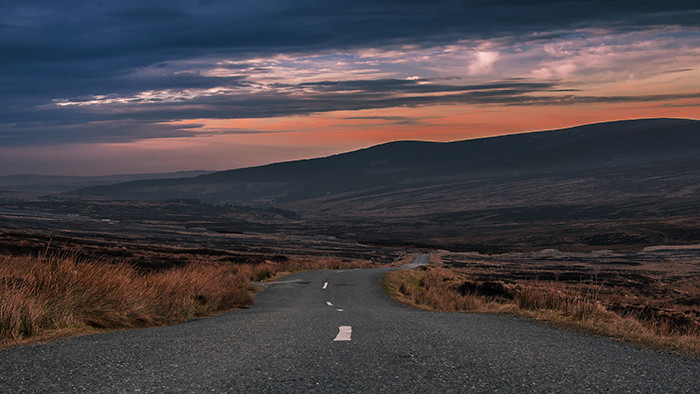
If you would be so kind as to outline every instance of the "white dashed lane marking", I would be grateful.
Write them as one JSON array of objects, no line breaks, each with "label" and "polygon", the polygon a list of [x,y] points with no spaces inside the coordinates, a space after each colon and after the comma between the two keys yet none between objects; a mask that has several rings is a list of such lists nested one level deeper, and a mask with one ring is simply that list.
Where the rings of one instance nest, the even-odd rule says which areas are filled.
[{"label": "white dashed lane marking", "polygon": [[337,335],[334,340],[335,341],[349,341],[351,340],[351,336],[352,330],[351,326],[339,326],[339,331]]},{"label": "white dashed lane marking", "polygon": [[328,282],[325,282],[322,288],[322,289],[326,289],[328,285]]},{"label": "white dashed lane marking", "polygon": [[326,302],[328,306],[331,306],[334,305],[330,302]]},{"label": "white dashed lane marking", "polygon": [[339,308],[336,310],[340,312],[344,311],[344,309]]}]

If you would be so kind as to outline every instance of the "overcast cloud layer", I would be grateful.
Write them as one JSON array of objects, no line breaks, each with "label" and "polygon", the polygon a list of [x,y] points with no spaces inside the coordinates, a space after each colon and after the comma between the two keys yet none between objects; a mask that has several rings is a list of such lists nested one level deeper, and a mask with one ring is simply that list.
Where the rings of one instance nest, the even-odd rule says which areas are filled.
[{"label": "overcast cloud layer", "polygon": [[[366,110],[444,106],[484,107],[567,106],[596,104],[651,103],[684,110],[688,117],[696,116],[700,93],[698,66],[700,62],[700,8],[696,1],[359,1],[254,1],[2,1],[0,5],[0,151],[1,173],[17,172],[18,164],[8,165],[28,149],[75,144],[117,144],[176,137],[197,138],[205,135],[278,133],[292,130],[249,126],[250,122],[222,124],[221,120],[276,118],[360,110],[355,116],[343,112],[344,119],[371,119]],[[416,126],[427,114],[413,115],[408,111],[405,115],[375,115],[377,120]],[[39,159],[45,165],[58,157]]]}]

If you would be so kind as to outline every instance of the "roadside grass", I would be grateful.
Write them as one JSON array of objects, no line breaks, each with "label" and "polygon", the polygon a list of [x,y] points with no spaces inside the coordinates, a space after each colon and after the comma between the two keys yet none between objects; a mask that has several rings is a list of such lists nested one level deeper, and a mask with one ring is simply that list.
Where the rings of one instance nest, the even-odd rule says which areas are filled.
[{"label": "roadside grass", "polygon": [[258,264],[194,262],[185,266],[159,271],[143,272],[125,263],[109,263],[77,257],[73,255],[50,254],[46,256],[0,256],[0,347],[21,344],[40,340],[105,330],[151,327],[177,323],[234,309],[249,307],[258,288],[253,282],[265,281],[289,273],[312,269],[360,268],[366,264],[318,258],[294,261],[268,261]]},{"label": "roadside grass", "polygon": [[696,326],[678,326],[666,320],[619,314],[606,308],[596,288],[566,285],[560,283],[535,281],[514,285],[507,285],[502,282],[476,282],[449,269],[438,267],[421,267],[417,269],[392,271],[382,278],[383,291],[399,302],[422,309],[447,312],[499,313],[530,318],[553,325],[588,333],[605,336],[633,344],[653,347],[696,356],[700,355],[700,333]]}]

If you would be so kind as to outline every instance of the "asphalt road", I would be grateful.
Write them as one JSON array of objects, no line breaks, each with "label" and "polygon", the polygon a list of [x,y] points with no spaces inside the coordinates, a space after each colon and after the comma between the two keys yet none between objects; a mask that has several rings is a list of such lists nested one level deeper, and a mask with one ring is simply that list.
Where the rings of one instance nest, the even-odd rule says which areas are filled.
[{"label": "asphalt road", "polygon": [[412,262],[403,266],[402,268],[411,269],[416,268],[420,266],[427,265],[429,264],[430,255],[428,254],[421,254],[414,256]]},{"label": "asphalt road", "polygon": [[491,315],[434,313],[415,310],[396,304],[380,292],[379,279],[388,269],[314,271],[290,276],[263,289],[252,308],[163,328],[134,330],[79,337],[48,344],[22,347],[0,351],[0,392],[29,391],[213,391],[336,392],[340,391],[441,392],[503,391],[568,392],[592,391],[637,392],[697,392],[700,388],[700,360],[625,345],[606,339],[544,326],[522,319]]}]

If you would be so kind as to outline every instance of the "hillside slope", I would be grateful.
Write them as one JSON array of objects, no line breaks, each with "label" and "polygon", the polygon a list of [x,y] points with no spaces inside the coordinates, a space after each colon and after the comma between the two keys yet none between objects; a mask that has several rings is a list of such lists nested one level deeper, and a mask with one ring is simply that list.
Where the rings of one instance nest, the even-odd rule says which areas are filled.
[{"label": "hillside slope", "polygon": [[9,191],[36,192],[51,193],[60,193],[82,188],[126,182],[137,180],[160,178],[179,178],[196,176],[208,173],[208,171],[192,170],[194,171],[182,171],[166,173],[128,174],[97,176],[72,176],[50,175],[24,174],[5,175],[0,177],[0,190]]},{"label": "hillside slope", "polygon": [[[693,168],[700,153],[700,121],[677,119],[644,119],[601,123],[559,130],[535,132],[445,143],[410,141],[393,142],[351,152],[316,159],[302,160],[220,172],[188,178],[144,180],[83,189],[73,192],[80,195],[95,195],[124,199],[154,199],[195,198],[214,203],[271,204],[294,207],[295,203],[333,195],[355,194],[362,190],[390,187],[397,191],[490,179],[520,179],[549,174],[564,174],[599,169],[648,167],[658,163],[679,163],[680,168]],[[315,210],[311,205],[302,203],[303,210]]]}]

